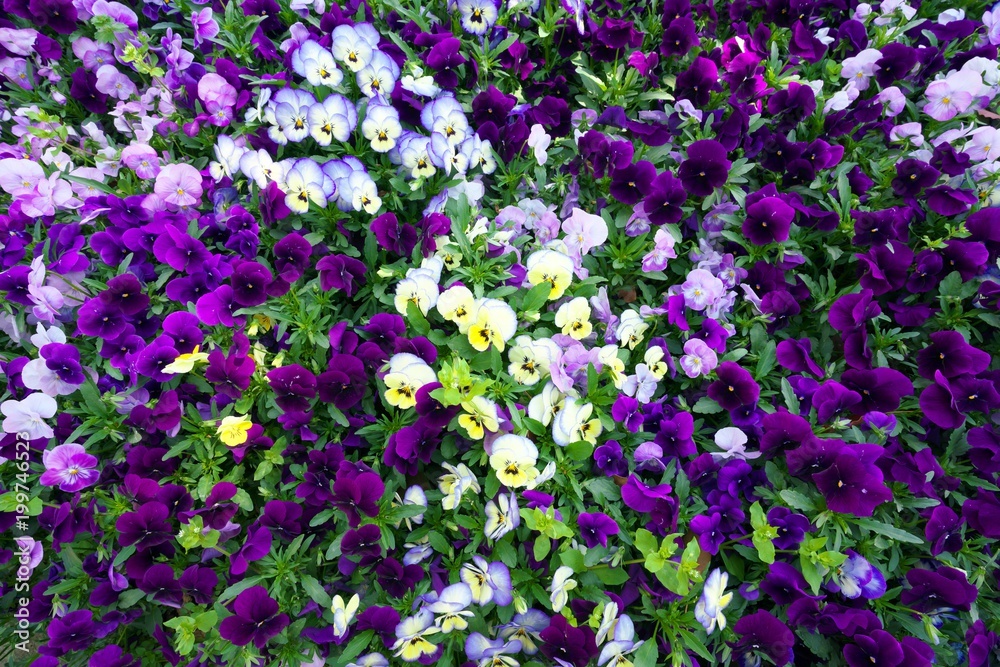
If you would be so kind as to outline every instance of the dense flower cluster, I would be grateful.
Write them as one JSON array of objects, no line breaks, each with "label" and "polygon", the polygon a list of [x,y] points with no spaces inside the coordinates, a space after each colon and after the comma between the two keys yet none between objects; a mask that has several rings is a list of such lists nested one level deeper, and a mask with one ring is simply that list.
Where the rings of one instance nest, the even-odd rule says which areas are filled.
[{"label": "dense flower cluster", "polygon": [[14,537],[0,551],[2,599],[32,626],[32,667],[251,664],[372,667],[411,663],[489,667],[816,664],[863,666],[993,665],[1000,661],[1000,600],[995,540],[1000,537],[1000,262],[1000,8],[917,2],[521,0],[241,0],[229,1],[4,0],[0,29],[0,368],[6,380],[0,448],[0,529]]}]

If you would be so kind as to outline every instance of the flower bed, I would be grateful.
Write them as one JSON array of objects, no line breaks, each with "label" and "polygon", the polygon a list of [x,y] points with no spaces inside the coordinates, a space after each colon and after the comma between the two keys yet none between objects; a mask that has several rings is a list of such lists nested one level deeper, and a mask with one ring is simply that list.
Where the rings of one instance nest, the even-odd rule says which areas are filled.
[{"label": "flower bed", "polygon": [[1000,374],[991,356],[1000,350],[999,11],[974,3],[745,2],[529,0],[242,2],[6,0],[0,26],[0,272],[4,433],[0,448],[3,596],[13,653],[35,667],[163,665],[573,665],[993,665],[1000,657],[995,541],[1000,535]]}]

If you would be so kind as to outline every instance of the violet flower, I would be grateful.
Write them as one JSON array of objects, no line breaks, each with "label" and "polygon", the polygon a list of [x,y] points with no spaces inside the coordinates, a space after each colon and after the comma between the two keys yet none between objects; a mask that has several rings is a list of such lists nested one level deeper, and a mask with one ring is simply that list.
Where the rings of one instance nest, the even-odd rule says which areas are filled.
[{"label": "violet flower", "polygon": [[43,452],[42,460],[46,470],[39,479],[40,484],[52,486],[58,486],[63,491],[74,493],[96,483],[101,473],[97,468],[98,459],[87,452],[80,444],[68,443]]},{"label": "violet flower", "polygon": [[694,196],[703,197],[711,194],[713,190],[726,182],[731,164],[727,157],[727,151],[718,141],[705,139],[697,141],[689,145],[687,151],[687,159],[682,162],[678,170],[678,175],[686,190]]},{"label": "violet flower", "polygon": [[280,613],[278,603],[271,598],[264,586],[254,586],[239,593],[234,602],[234,614],[222,620],[219,626],[219,634],[225,639],[238,646],[244,646],[252,642],[259,649],[263,649],[269,640],[277,635],[291,623],[287,614]]},{"label": "violet flower", "polygon": [[602,547],[607,547],[608,536],[618,534],[619,528],[616,522],[604,513],[579,513],[577,521],[581,536],[588,548],[595,548],[599,543]]}]

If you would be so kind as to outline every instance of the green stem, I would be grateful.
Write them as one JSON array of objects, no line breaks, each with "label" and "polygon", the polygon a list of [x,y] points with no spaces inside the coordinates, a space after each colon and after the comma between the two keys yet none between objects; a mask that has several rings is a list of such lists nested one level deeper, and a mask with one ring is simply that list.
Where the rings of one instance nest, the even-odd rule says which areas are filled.
[{"label": "green stem", "polygon": [[[623,561],[618,565],[623,566],[644,563],[645,559],[643,558]],[[612,567],[610,563],[600,563],[589,567],[588,566],[588,570],[592,570],[608,568]]]}]

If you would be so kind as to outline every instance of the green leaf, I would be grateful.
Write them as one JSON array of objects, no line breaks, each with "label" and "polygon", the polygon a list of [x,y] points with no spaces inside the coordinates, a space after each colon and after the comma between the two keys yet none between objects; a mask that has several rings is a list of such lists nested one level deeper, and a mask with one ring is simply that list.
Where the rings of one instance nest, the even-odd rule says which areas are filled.
[{"label": "green leaf", "polygon": [[315,516],[310,520],[310,526],[313,527],[324,523],[334,516],[336,510],[331,509],[327,509],[322,511]]},{"label": "green leaf", "polygon": [[593,548],[588,549],[585,555],[584,563],[588,567],[593,567],[609,556],[611,551],[605,547],[596,546]]},{"label": "green leaf", "polygon": [[222,604],[235,597],[240,593],[264,581],[264,576],[257,575],[243,580],[232,585],[225,589],[218,599],[218,603]]},{"label": "green leaf", "polygon": [[702,641],[695,635],[688,630],[682,628],[678,628],[678,633],[686,647],[697,654],[709,664],[715,663],[715,658]]},{"label": "green leaf", "polygon": [[924,539],[906,531],[886,523],[867,518],[860,518],[855,520],[855,524],[863,529],[872,531],[890,538],[899,542],[914,544],[924,544]]},{"label": "green leaf", "polygon": [[668,590],[683,597],[687,595],[690,589],[688,578],[680,573],[679,568],[672,562],[655,573],[656,577]]},{"label": "green leaf", "polygon": [[551,540],[548,536],[540,535],[535,539],[533,547],[533,554],[536,561],[543,561],[549,553],[551,548]]},{"label": "green leaf", "polygon": [[195,625],[197,629],[203,632],[207,632],[216,625],[218,613],[213,610],[209,610],[198,615],[195,619]]},{"label": "green leaf", "polygon": [[633,663],[635,667],[656,667],[658,663],[658,652],[655,637],[646,641],[635,653]]},{"label": "green leaf", "polygon": [[956,271],[953,271],[944,279],[940,283],[938,287],[939,295],[943,297],[948,296],[958,296],[962,286],[962,281],[960,273]]},{"label": "green leaf", "polygon": [[527,429],[534,435],[539,436],[547,435],[547,429],[542,423],[534,419],[527,417],[522,417],[522,422]]},{"label": "green leaf", "polygon": [[752,538],[752,541],[757,551],[758,556],[763,563],[770,564],[774,563],[775,559],[775,548],[771,539],[759,536],[755,534]]},{"label": "green leaf", "polygon": [[768,524],[763,510],[759,501],[752,503],[750,510],[752,527],[756,529],[768,526]]},{"label": "green leaf", "polygon": [[667,567],[668,561],[663,555],[656,551],[646,555],[644,565],[645,569],[658,575],[666,569],[672,569]]},{"label": "green leaf", "polygon": [[767,376],[769,372],[773,369],[776,363],[776,341],[770,340],[766,345],[763,351],[758,352],[759,356],[755,374],[755,379],[759,380]]},{"label": "green leaf", "polygon": [[332,665],[335,667],[343,667],[355,659],[359,655],[368,648],[375,634],[375,630],[366,630],[353,638],[342,651],[340,651]]},{"label": "green leaf", "polygon": [[782,499],[791,507],[802,511],[811,512],[816,510],[815,503],[807,496],[800,492],[790,489],[784,489],[779,494]]},{"label": "green leaf", "polygon": [[575,549],[569,549],[560,553],[560,557],[562,565],[570,567],[577,573],[583,572],[587,570],[584,560],[584,555],[579,551]]},{"label": "green leaf", "polygon": [[605,585],[621,585],[630,580],[629,572],[623,568],[619,567],[617,568],[600,568],[592,571]]},{"label": "green leaf", "polygon": [[502,562],[510,568],[515,568],[518,560],[518,553],[516,548],[507,540],[503,540],[494,544],[492,553]]},{"label": "green leaf", "polygon": [[594,445],[586,441],[577,441],[568,445],[566,449],[567,454],[573,461],[585,461],[590,460],[594,452]]},{"label": "green leaf", "polygon": [[113,567],[117,568],[121,565],[137,551],[135,545],[129,545],[121,550],[113,562]]},{"label": "green leaf", "polygon": [[704,396],[698,400],[692,408],[693,411],[700,414],[714,414],[722,412],[723,408],[714,400],[706,396]]},{"label": "green leaf", "polygon": [[330,596],[315,578],[308,574],[304,574],[299,577],[306,592],[314,602],[324,609],[330,608],[332,601]]},{"label": "green leaf", "polygon": [[806,581],[809,583],[814,595],[818,595],[823,582],[824,573],[820,571],[819,566],[811,561],[806,555],[802,554],[800,557],[800,568]]},{"label": "green leaf", "polygon": [[751,328],[750,333],[751,349],[758,354],[766,347],[769,338],[764,327],[758,323]]},{"label": "green leaf", "polygon": [[796,415],[800,414],[800,403],[792,387],[787,378],[781,378],[781,392],[786,406],[789,412]]},{"label": "green leaf", "polygon": [[430,325],[423,314],[415,303],[411,301],[407,303],[407,319],[417,334],[425,336],[430,332]]},{"label": "green leaf", "polygon": [[451,543],[443,536],[437,532],[432,532],[428,534],[429,542],[433,549],[440,554],[447,555],[451,553],[452,547]]},{"label": "green leaf", "polygon": [[428,510],[425,506],[418,504],[405,504],[394,508],[393,508],[389,514],[388,522],[395,522],[407,518],[412,518],[423,514]]},{"label": "green leaf", "polygon": [[645,529],[639,529],[636,533],[634,543],[636,548],[644,555],[657,552],[659,549],[659,540],[649,531]]},{"label": "green leaf", "polygon": [[98,181],[70,174],[63,174],[61,178],[74,182],[85,185],[89,187],[108,194],[115,194],[115,190],[106,184]]},{"label": "green leaf", "polygon": [[521,308],[523,312],[534,312],[539,310],[546,302],[551,291],[551,285],[545,281],[529,289],[523,299]]},{"label": "green leaf", "polygon": [[131,589],[121,593],[118,599],[118,605],[122,608],[127,608],[132,606],[135,604],[146,595],[143,591],[136,589]]}]

